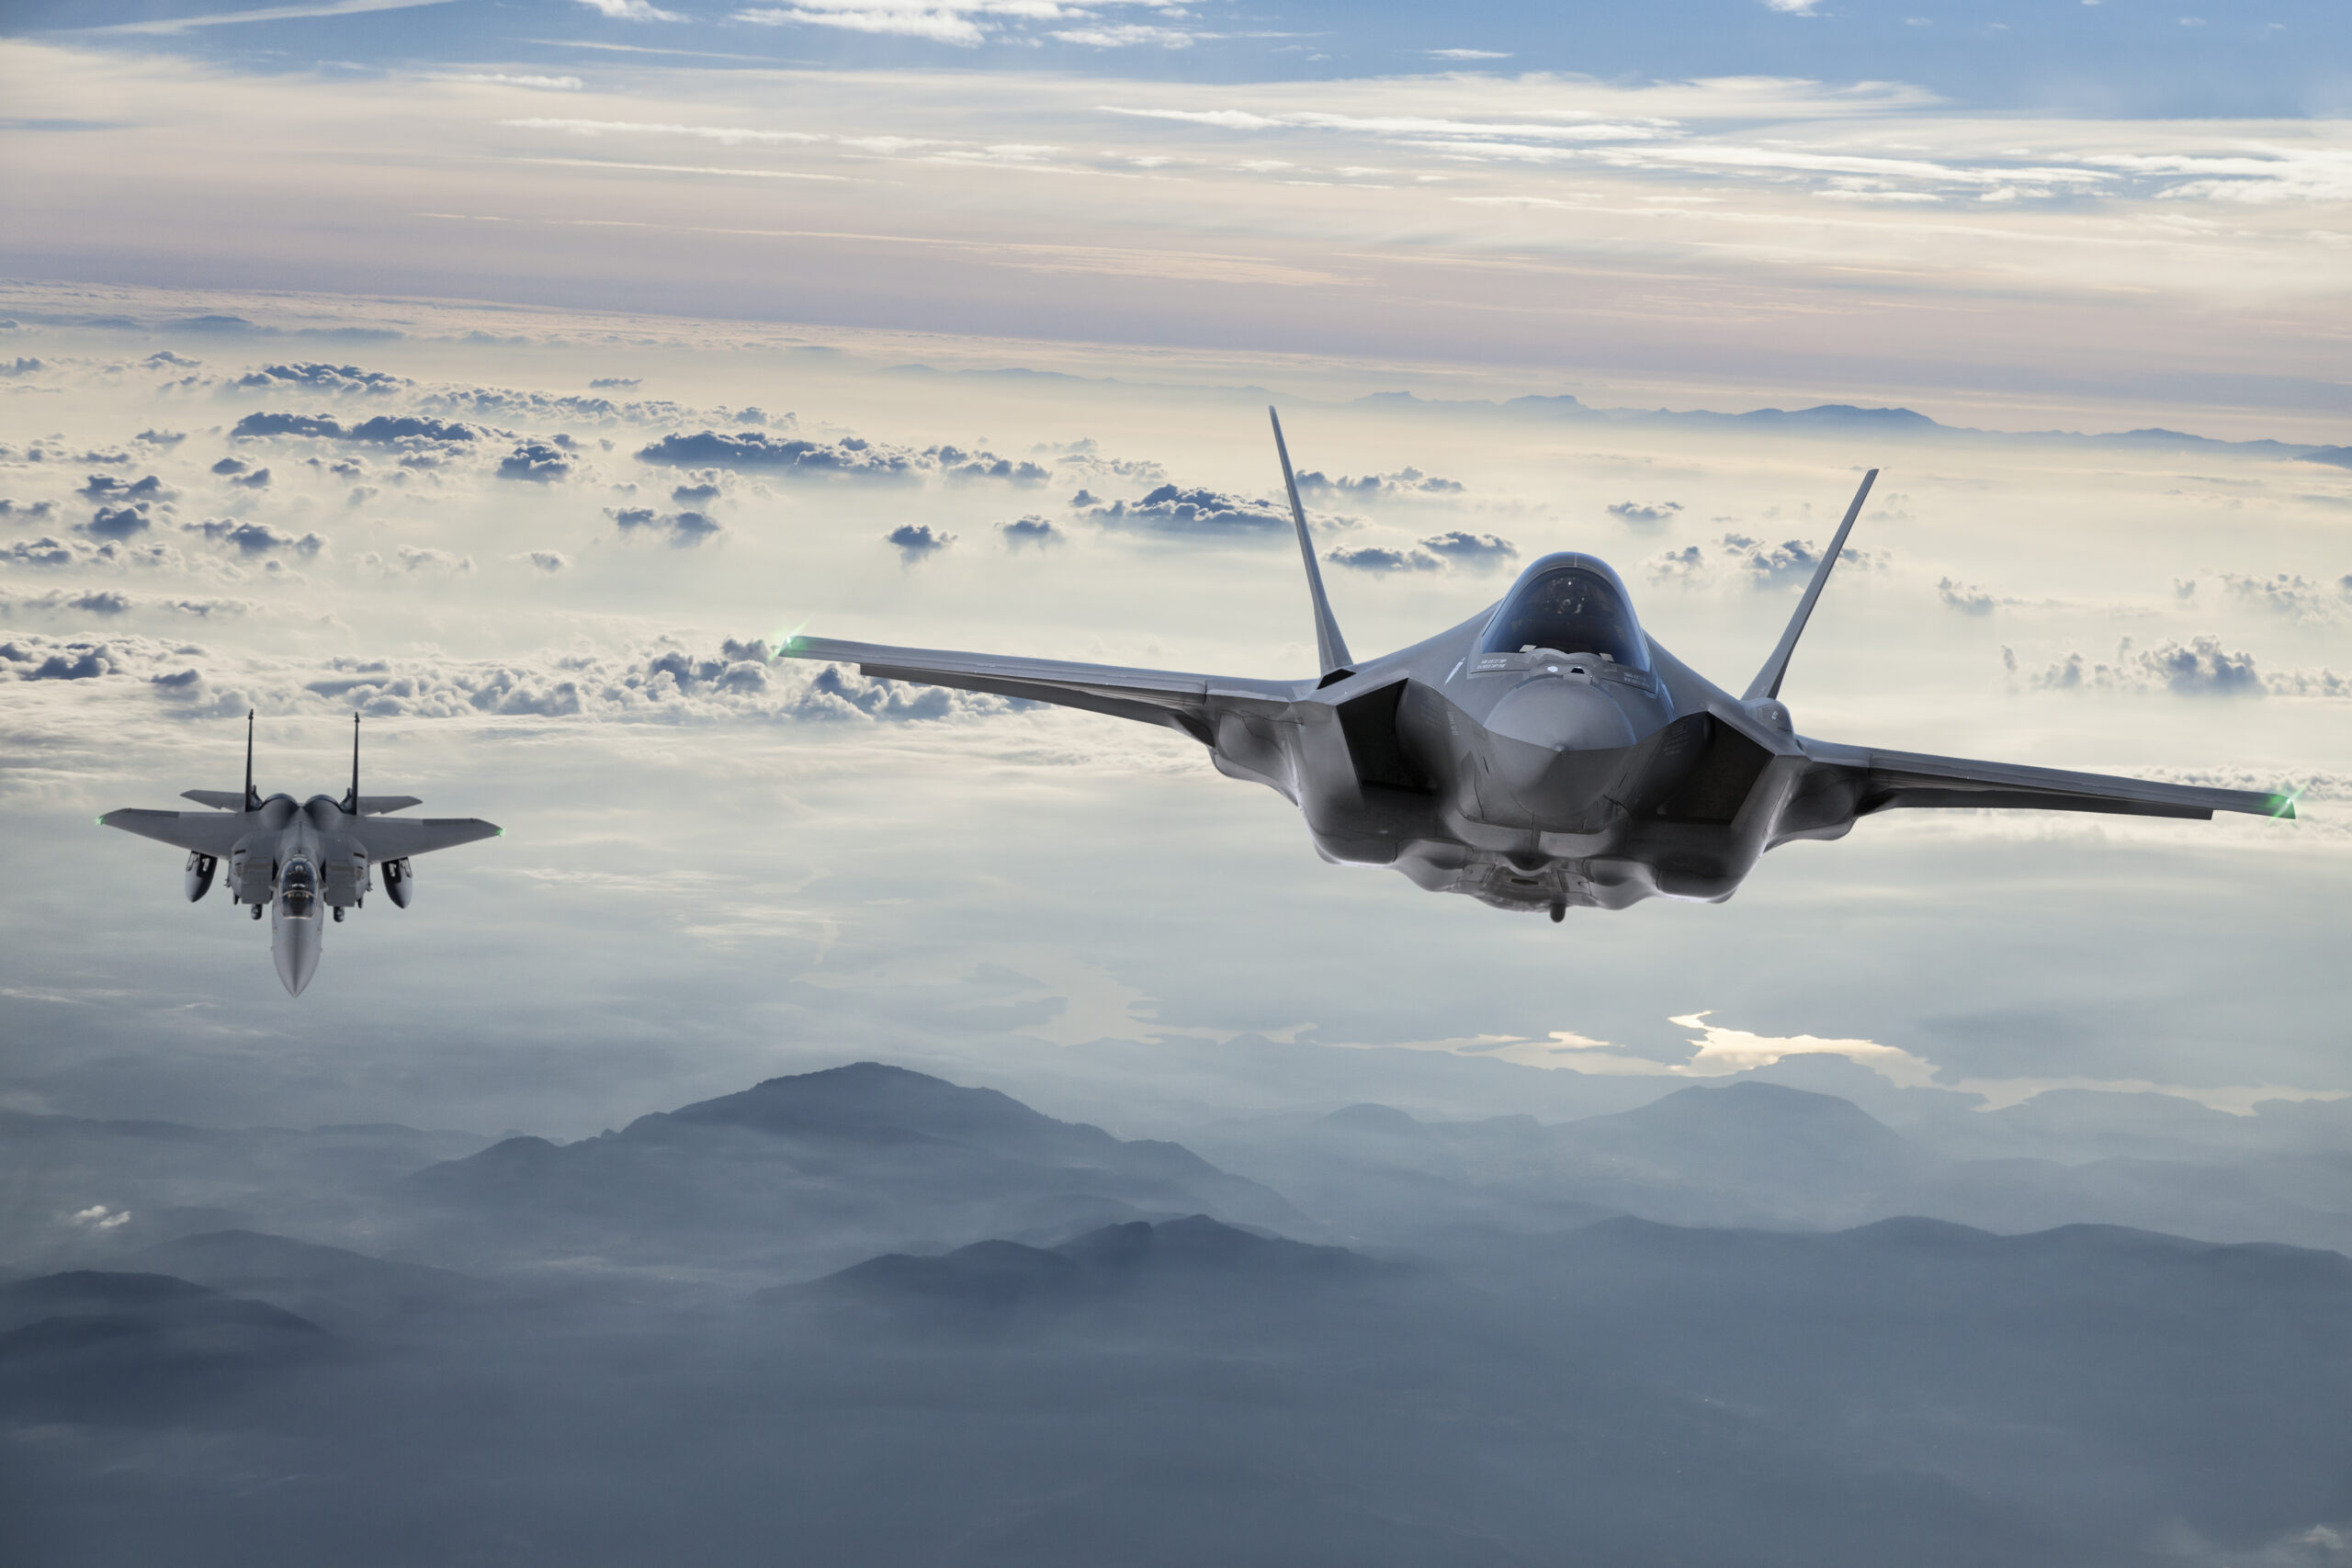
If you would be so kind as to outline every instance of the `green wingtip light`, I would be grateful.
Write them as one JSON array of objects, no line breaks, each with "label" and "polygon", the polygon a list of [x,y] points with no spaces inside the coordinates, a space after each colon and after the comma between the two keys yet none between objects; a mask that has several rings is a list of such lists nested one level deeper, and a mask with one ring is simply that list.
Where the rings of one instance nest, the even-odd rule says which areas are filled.
[{"label": "green wingtip light", "polygon": [[2273,795],[2274,808],[2270,814],[2273,819],[2297,820],[2296,803],[2308,785],[2298,788],[2289,794]]}]

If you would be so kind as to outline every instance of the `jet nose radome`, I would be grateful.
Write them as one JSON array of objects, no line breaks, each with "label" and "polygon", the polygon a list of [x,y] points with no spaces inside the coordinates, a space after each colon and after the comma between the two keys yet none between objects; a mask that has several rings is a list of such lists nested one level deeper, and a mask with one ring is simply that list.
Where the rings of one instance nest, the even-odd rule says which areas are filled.
[{"label": "jet nose radome", "polygon": [[288,994],[299,997],[310,983],[318,964],[321,953],[321,935],[317,919],[286,919],[279,921],[274,942],[274,956],[277,971]]},{"label": "jet nose radome", "polygon": [[1624,712],[1590,678],[1581,661],[1563,657],[1542,667],[1537,674],[1505,695],[1491,711],[1484,725],[1489,733],[1549,751],[1609,750],[1631,747],[1637,737]]}]

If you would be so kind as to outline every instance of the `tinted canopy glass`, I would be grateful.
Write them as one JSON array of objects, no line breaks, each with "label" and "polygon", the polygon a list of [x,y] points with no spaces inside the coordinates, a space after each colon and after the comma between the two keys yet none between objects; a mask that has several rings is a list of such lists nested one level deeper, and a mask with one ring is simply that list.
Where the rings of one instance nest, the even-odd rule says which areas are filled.
[{"label": "tinted canopy glass", "polygon": [[282,880],[281,892],[284,913],[290,918],[307,918],[312,914],[316,894],[315,880],[311,868],[305,863],[297,861],[287,867]]},{"label": "tinted canopy glass", "polygon": [[1480,649],[1488,653],[1518,652],[1530,648],[1606,655],[1615,662],[1647,671],[1646,648],[1634,618],[1617,590],[1600,575],[1579,567],[1559,567],[1529,581],[1497,616]]}]

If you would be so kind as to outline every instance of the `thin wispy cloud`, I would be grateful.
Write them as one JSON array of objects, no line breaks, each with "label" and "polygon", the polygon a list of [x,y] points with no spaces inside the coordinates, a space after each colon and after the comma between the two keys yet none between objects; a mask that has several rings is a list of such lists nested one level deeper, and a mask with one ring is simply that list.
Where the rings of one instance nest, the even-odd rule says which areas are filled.
[{"label": "thin wispy cloud", "polygon": [[684,22],[691,19],[683,14],[660,8],[650,4],[650,0],[578,0],[584,6],[608,19],[636,22]]},{"label": "thin wispy cloud", "polygon": [[446,73],[432,75],[428,79],[436,81],[570,92],[581,91],[586,84],[578,76],[494,73]]},{"label": "thin wispy cloud", "polygon": [[530,118],[502,120],[499,125],[521,129],[560,130],[582,136],[625,135],[684,137],[708,141],[724,145],[790,144],[820,142],[829,139],[821,133],[734,127],[683,125],[572,118]]},{"label": "thin wispy cloud", "polygon": [[347,17],[389,10],[420,9],[455,4],[457,0],[326,0],[318,4],[300,4],[105,25],[85,30],[97,33],[170,35],[199,28],[239,26],[277,21]]},{"label": "thin wispy cloud", "polygon": [[1182,50],[1205,35],[1155,25],[1102,20],[1102,13],[1128,8],[1176,11],[1173,0],[1091,0],[1082,4],[1066,4],[1054,0],[808,0],[797,6],[749,7],[733,13],[733,20],[767,27],[807,26],[925,40],[972,49],[996,36],[1022,37],[1030,23],[1065,23],[1038,35],[1060,41],[1103,49],[1142,46]]}]

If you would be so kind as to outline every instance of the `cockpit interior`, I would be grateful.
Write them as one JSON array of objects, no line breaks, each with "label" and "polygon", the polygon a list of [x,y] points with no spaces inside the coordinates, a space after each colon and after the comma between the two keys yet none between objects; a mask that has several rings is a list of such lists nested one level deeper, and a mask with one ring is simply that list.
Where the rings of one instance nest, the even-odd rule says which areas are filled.
[{"label": "cockpit interior", "polygon": [[1485,653],[1515,653],[1535,649],[1597,654],[1618,664],[1646,671],[1650,668],[1646,641],[1620,591],[1600,574],[1582,566],[1563,565],[1531,577],[1498,612],[1479,649]]}]

